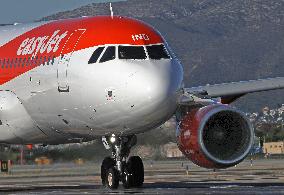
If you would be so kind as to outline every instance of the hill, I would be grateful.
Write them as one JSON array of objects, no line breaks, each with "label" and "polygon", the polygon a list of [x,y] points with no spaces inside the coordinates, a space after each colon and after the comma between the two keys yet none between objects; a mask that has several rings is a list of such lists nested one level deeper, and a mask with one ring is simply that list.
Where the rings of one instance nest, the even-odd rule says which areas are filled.
[{"label": "hill", "polygon": [[[124,2],[117,2],[112,4],[115,14],[137,18],[151,24],[163,34],[183,64],[185,71],[185,82],[186,86],[196,86],[200,85],[236,81],[280,76],[284,76],[284,38],[283,34],[284,30],[284,1],[274,0],[129,0]],[[236,102],[235,105],[246,111],[258,111],[265,105],[273,107],[283,103],[284,90],[280,90],[273,92],[264,92],[245,96]],[[54,15],[43,18],[42,20],[50,20],[85,16],[102,15],[109,15],[109,4],[91,4],[74,10],[58,13]]]}]

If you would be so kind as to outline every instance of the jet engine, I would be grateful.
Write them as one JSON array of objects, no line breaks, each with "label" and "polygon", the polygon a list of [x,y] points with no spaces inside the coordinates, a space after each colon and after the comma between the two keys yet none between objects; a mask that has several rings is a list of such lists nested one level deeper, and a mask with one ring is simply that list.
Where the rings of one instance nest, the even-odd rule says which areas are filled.
[{"label": "jet engine", "polygon": [[177,136],[179,149],[183,152],[184,155],[197,165],[206,168],[227,168],[235,165],[241,162],[248,154],[253,143],[254,133],[251,123],[243,113],[229,106],[220,104],[216,104],[195,108],[186,108],[182,110],[185,112],[180,112],[180,120],[177,125]]}]

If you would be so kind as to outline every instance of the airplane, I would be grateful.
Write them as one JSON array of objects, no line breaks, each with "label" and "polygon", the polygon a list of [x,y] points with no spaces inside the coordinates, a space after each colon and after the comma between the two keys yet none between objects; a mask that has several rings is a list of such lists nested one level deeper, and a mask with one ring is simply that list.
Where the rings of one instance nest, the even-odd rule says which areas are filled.
[{"label": "airplane", "polygon": [[172,117],[176,117],[177,124],[176,133],[178,147],[189,160],[202,167],[209,168],[225,168],[233,166],[241,162],[248,154],[253,143],[254,131],[252,126],[245,114],[229,104],[245,94],[284,88],[284,77],[201,86],[189,88],[184,87],[183,78],[183,67],[161,34],[153,27],[139,20],[120,16],[98,16],[52,21],[47,21],[28,24],[0,25],[0,144],[42,144],[46,145],[53,144],[79,143],[96,139],[101,139],[106,149],[111,150],[112,154],[104,159],[101,166],[101,179],[104,186],[111,189],[117,189],[120,181],[125,188],[141,187],[144,182],[144,167],[140,156],[129,156],[130,151],[137,141],[136,135],[158,127]]}]

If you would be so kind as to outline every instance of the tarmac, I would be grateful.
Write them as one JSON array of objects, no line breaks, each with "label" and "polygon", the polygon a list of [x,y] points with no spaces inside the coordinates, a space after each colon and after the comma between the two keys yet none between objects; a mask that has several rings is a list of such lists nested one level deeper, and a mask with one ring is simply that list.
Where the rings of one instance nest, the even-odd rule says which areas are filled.
[{"label": "tarmac", "polygon": [[274,195],[284,194],[284,159],[264,159],[252,161],[247,160],[236,166],[225,170],[208,170],[197,166],[186,160],[180,161],[144,161],[145,173],[145,181],[142,188],[130,189],[125,189],[120,185],[119,189],[115,190],[110,190],[102,187],[100,179],[100,163],[86,163],[82,165],[77,165],[74,163],[65,163],[46,165],[16,165],[12,167],[9,174],[3,173],[0,174],[0,194],[72,194],[180,194],[188,194],[197,195],[211,194],[215,195],[232,194],[240,194],[244,195],[257,194],[276,194]]}]

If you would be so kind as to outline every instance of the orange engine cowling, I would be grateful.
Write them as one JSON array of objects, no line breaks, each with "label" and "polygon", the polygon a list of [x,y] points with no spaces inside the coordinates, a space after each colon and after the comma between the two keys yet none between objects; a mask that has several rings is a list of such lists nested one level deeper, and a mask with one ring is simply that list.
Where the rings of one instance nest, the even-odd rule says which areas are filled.
[{"label": "orange engine cowling", "polygon": [[177,135],[179,148],[187,158],[199,166],[207,168],[225,168],[233,166],[242,161],[248,154],[253,143],[254,133],[251,123],[243,113],[229,106],[220,104],[217,104],[188,110],[181,115],[181,119],[177,126]]}]

